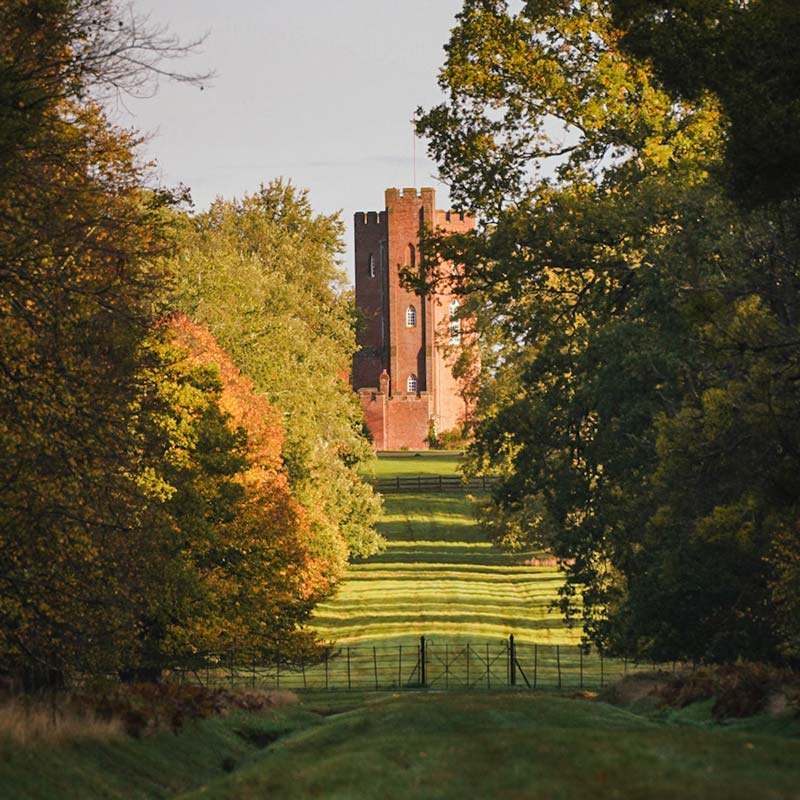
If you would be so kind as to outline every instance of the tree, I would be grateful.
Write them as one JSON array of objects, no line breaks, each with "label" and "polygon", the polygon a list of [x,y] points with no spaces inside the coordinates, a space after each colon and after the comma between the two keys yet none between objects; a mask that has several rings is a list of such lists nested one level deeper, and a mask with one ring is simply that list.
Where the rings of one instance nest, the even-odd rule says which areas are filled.
[{"label": "tree", "polygon": [[145,192],[145,169],[135,156],[136,136],[112,127],[97,104],[86,98],[102,85],[126,87],[146,79],[149,69],[135,54],[137,47],[159,52],[159,40],[140,38],[117,15],[117,5],[101,0],[18,0],[0,8],[0,257],[0,638],[2,668],[41,673],[70,667],[115,668],[136,648],[137,577],[148,569],[147,532],[140,521],[148,500],[135,476],[140,459],[138,436],[128,421],[131,402],[141,391],[142,349],[163,294],[164,272],[155,262],[168,251],[171,223],[165,210],[175,200],[166,192]]},{"label": "tree", "polygon": [[331,583],[324,577],[325,565],[311,554],[312,538],[308,513],[292,497],[281,456],[283,425],[281,415],[263,398],[254,393],[252,383],[240,373],[206,329],[177,314],[169,319],[169,342],[161,363],[150,375],[162,410],[141,415],[151,468],[141,472],[164,501],[154,504],[151,525],[163,547],[150,555],[161,555],[151,594],[143,598],[151,606],[141,624],[144,663],[163,664],[171,653],[237,651],[309,656],[315,650],[317,638],[301,629],[316,602],[328,593]]},{"label": "tree", "polygon": [[587,637],[602,647],[640,657],[707,659],[776,658],[790,649],[787,627],[793,562],[775,554],[792,539],[798,506],[796,426],[799,404],[796,390],[798,257],[797,209],[790,201],[770,210],[743,211],[726,199],[718,179],[725,129],[717,102],[708,93],[681,104],[660,87],[649,67],[620,48],[621,32],[611,24],[609,3],[528,3],[514,15],[503,2],[468,2],[453,33],[440,80],[448,100],[421,117],[420,127],[460,203],[481,213],[483,224],[476,236],[432,237],[437,256],[463,265],[459,290],[483,340],[475,443],[469,455],[472,471],[492,469],[502,476],[487,512],[494,538],[507,545],[549,546],[564,559],[566,578],[561,607],[569,614],[581,612]]},{"label": "tree", "polygon": [[374,529],[380,502],[358,473],[359,464],[372,453],[363,434],[361,411],[346,380],[355,346],[352,298],[343,288],[344,278],[335,261],[340,249],[341,222],[338,217],[313,214],[306,193],[278,180],[240,201],[217,201],[208,212],[194,219],[174,267],[179,280],[176,303],[192,320],[204,322],[259,392],[284,414],[286,437],[282,452],[294,494],[311,515],[315,552],[326,559],[330,578],[340,577],[348,555],[364,557],[379,550],[382,541]]},{"label": "tree", "polygon": [[800,57],[796,43],[800,34],[800,9],[793,0],[672,0],[668,1],[613,0],[614,19],[623,33],[621,45],[637,56],[650,59],[660,79],[675,96],[695,100],[708,90],[718,96],[729,120],[725,177],[739,198],[749,204],[795,197],[800,184],[800,150],[795,133],[800,123]]}]

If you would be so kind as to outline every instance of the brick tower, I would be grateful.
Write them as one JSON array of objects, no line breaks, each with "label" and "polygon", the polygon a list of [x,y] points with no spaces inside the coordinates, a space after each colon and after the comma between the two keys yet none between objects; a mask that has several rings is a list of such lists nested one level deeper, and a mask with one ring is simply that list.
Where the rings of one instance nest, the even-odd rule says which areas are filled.
[{"label": "brick tower", "polygon": [[439,432],[455,428],[464,420],[466,407],[449,362],[453,346],[460,341],[459,323],[451,321],[451,313],[457,309],[457,301],[444,290],[423,296],[417,295],[403,287],[399,278],[399,267],[416,265],[419,260],[419,236],[421,228],[454,232],[463,232],[474,228],[474,219],[466,215],[436,210],[434,189],[424,188],[418,193],[416,189],[386,189],[384,212],[355,213],[355,270],[356,304],[365,320],[358,338],[359,349],[353,364],[353,386],[362,400],[368,426],[377,449],[426,448],[429,427],[432,423]]}]

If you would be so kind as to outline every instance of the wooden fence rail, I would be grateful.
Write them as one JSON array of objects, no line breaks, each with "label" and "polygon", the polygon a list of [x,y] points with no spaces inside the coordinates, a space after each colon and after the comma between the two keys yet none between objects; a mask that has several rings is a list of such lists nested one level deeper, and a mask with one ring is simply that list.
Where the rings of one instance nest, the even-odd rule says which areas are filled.
[{"label": "wooden fence rail", "polygon": [[476,492],[487,491],[497,482],[497,478],[492,476],[485,476],[464,481],[460,476],[454,476],[432,475],[434,476],[399,476],[392,478],[382,478],[374,480],[373,485],[381,494],[400,493],[435,493],[458,492]]}]

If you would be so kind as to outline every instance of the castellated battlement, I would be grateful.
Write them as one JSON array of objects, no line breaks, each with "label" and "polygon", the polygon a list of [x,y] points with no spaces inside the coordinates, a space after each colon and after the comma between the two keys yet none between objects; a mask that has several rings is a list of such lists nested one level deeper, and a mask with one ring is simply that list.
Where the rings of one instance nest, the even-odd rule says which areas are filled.
[{"label": "castellated battlement", "polygon": [[433,197],[435,193],[435,189],[427,187],[421,188],[418,193],[417,188],[411,187],[407,187],[402,189],[394,188],[385,189],[385,200],[387,208],[393,204],[403,201],[414,201],[423,200],[429,197]]},{"label": "castellated battlement", "polygon": [[[433,206],[435,195],[435,189],[424,187],[418,191],[414,188],[407,187],[402,189],[390,188],[385,191],[385,210],[381,211],[355,212],[354,217],[355,226],[386,225],[388,221],[388,213],[393,207],[410,202],[416,204],[422,202],[423,207],[428,201]],[[466,212],[450,210],[445,211],[435,209],[435,224],[451,224],[473,226],[472,218]]]},{"label": "castellated battlement", "polygon": [[377,212],[371,211],[369,212],[356,212],[354,215],[354,223],[356,226],[385,224],[387,215],[385,211]]}]

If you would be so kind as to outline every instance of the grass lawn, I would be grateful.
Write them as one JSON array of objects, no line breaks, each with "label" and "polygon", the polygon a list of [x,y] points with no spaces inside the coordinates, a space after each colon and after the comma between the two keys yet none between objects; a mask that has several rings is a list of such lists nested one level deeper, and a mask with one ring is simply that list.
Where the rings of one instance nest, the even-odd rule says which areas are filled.
[{"label": "grass lawn", "polygon": [[[548,610],[562,581],[558,568],[527,566],[522,562],[536,553],[510,555],[495,549],[486,541],[473,516],[474,503],[463,494],[386,494],[379,530],[389,543],[384,553],[352,565],[335,599],[318,607],[313,624],[322,635],[341,644],[415,644],[420,635],[464,642],[506,638],[513,632],[520,640],[545,644],[576,644],[580,633],[567,629],[559,615]],[[447,453],[421,455],[395,455],[378,458],[373,469],[376,476],[456,474],[459,455]]]},{"label": "grass lawn", "polygon": [[371,479],[378,478],[392,478],[398,476],[457,475],[461,457],[459,453],[446,451],[423,451],[411,452],[396,452],[381,454],[373,461],[367,465],[364,471],[365,476]]},{"label": "grass lawn", "polygon": [[304,697],[304,704],[326,715],[316,724],[282,738],[231,775],[215,780],[187,797],[239,800],[262,798],[399,798],[559,798],[563,800],[618,798],[700,798],[738,800],[797,798],[800,784],[800,738],[759,732],[759,722],[729,727],[652,720],[602,703],[526,693],[410,694],[372,697],[339,696],[337,709],[329,698]]}]

